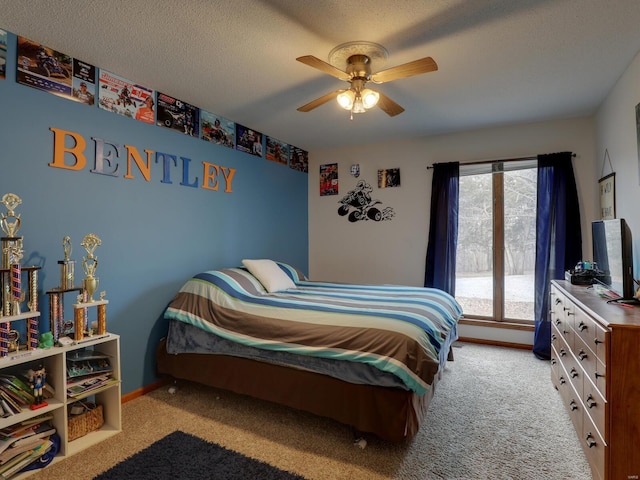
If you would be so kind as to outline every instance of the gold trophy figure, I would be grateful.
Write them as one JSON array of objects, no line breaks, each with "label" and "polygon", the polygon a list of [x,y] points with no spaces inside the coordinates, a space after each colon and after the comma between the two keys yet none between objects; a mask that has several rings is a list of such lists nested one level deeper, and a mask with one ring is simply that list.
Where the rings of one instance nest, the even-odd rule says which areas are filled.
[{"label": "gold trophy figure", "polygon": [[75,280],[74,277],[74,269],[75,261],[70,259],[72,248],[71,239],[69,236],[65,236],[62,243],[64,255],[64,259],[58,262],[61,268],[60,277],[60,289],[73,289]]},{"label": "gold trophy figure", "polygon": [[87,256],[83,258],[82,263],[83,269],[86,277],[83,280],[83,286],[89,297],[88,302],[94,302],[93,295],[97,289],[99,281],[99,279],[94,275],[98,265],[98,258],[93,254],[96,248],[101,245],[101,240],[94,234],[87,234],[82,240],[81,245],[87,250]]},{"label": "gold trophy figure", "polygon": [[[2,196],[2,202],[8,210],[7,214],[2,214],[0,222],[2,229],[6,234],[9,237],[15,238],[15,235],[19,229],[21,224],[20,215],[15,215],[14,209],[23,202],[17,194],[8,193]],[[14,218],[13,222],[9,221]]]}]

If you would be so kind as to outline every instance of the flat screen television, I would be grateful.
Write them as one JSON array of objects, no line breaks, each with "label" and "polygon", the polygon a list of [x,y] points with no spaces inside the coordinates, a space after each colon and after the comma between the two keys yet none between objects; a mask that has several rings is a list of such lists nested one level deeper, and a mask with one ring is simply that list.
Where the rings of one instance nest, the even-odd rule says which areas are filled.
[{"label": "flat screen television", "polygon": [[635,295],[633,272],[632,239],[630,229],[624,219],[616,219],[612,220],[601,220],[592,222],[593,248],[593,261],[598,272],[597,280],[611,290],[624,300],[633,300]]}]

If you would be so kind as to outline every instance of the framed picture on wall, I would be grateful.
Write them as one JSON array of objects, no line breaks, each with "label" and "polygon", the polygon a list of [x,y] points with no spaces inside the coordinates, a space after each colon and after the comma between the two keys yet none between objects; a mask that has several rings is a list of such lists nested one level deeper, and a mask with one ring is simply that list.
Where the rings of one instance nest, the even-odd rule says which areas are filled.
[{"label": "framed picture on wall", "polygon": [[599,191],[600,199],[601,219],[605,220],[615,219],[615,172],[599,179]]}]

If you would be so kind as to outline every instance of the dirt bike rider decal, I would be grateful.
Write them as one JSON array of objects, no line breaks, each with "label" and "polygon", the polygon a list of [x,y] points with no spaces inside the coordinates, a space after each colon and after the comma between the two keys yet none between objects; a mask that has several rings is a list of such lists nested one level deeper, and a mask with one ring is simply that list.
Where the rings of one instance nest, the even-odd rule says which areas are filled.
[{"label": "dirt bike rider decal", "polygon": [[378,200],[372,200],[371,196],[372,188],[366,181],[360,179],[354,189],[348,192],[339,202],[341,205],[338,210],[338,214],[343,216],[348,214],[348,221],[353,222],[364,220],[372,220],[376,221],[391,220],[395,213],[392,207],[387,207],[381,210],[375,206],[383,203]]}]

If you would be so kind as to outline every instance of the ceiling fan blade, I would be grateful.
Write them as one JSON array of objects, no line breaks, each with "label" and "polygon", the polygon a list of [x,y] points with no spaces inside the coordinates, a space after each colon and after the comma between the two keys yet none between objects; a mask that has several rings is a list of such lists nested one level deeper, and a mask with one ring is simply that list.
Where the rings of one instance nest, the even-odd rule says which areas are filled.
[{"label": "ceiling fan blade", "polygon": [[392,100],[387,96],[380,92],[376,92],[379,94],[379,99],[377,105],[382,110],[387,114],[392,117],[404,112],[404,108]]},{"label": "ceiling fan blade", "polygon": [[350,77],[347,73],[337,68],[330,64],[311,55],[297,57],[296,60],[307,65],[317,69],[323,72],[333,76],[341,80],[349,81]]},{"label": "ceiling fan blade", "polygon": [[312,110],[324,104],[337,97],[338,94],[345,91],[344,89],[341,89],[331,92],[308,103],[296,109],[302,112],[307,112]]},{"label": "ceiling fan blade", "polygon": [[371,75],[371,81],[377,83],[381,83],[434,71],[438,70],[438,67],[435,61],[431,57],[427,57],[422,59],[417,60],[381,71]]}]

